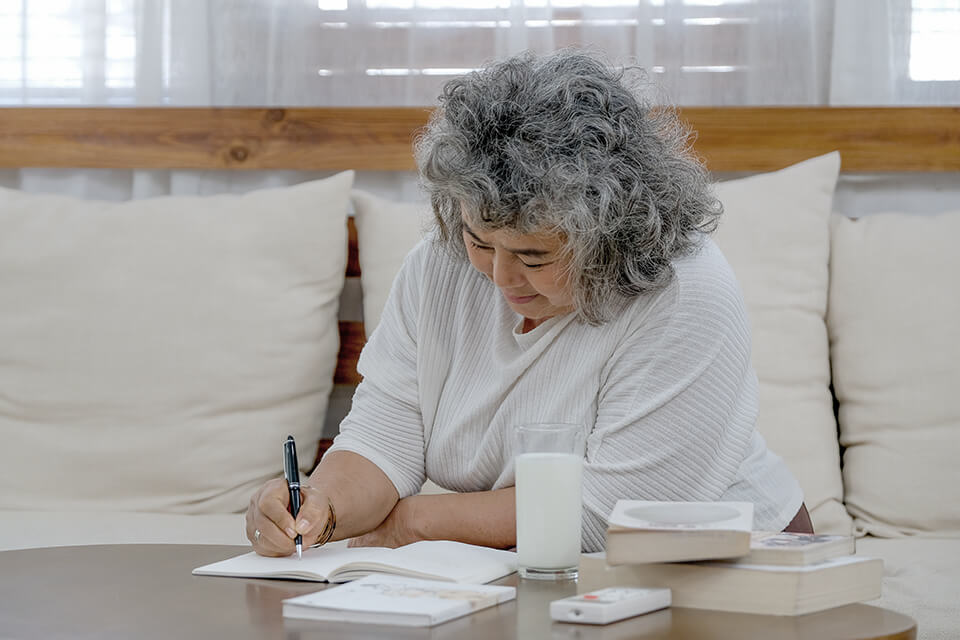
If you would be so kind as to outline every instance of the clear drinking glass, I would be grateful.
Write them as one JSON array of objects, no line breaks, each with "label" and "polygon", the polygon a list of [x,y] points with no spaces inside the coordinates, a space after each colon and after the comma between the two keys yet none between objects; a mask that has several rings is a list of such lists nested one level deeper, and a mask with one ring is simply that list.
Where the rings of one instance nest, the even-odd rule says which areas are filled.
[{"label": "clear drinking glass", "polygon": [[515,475],[518,569],[520,577],[549,580],[573,579],[577,577],[581,545],[582,492],[582,470],[585,442],[585,428],[580,424],[539,423],[517,425],[514,429]]}]

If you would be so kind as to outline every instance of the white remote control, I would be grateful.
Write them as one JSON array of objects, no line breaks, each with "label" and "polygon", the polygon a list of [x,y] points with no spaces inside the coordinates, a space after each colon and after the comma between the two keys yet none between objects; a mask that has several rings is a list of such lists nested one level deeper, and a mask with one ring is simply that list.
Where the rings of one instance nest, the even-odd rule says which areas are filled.
[{"label": "white remote control", "polygon": [[606,624],[671,606],[671,590],[663,588],[610,587],[553,601],[550,605],[550,614],[555,621],[592,624]]}]

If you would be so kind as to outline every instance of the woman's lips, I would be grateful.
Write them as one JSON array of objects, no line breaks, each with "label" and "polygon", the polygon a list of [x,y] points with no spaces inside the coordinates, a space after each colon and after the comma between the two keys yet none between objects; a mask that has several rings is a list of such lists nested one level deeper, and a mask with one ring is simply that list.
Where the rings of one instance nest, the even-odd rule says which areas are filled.
[{"label": "woman's lips", "polygon": [[538,294],[517,297],[504,293],[504,295],[509,302],[515,304],[524,304],[530,302],[536,298]]}]

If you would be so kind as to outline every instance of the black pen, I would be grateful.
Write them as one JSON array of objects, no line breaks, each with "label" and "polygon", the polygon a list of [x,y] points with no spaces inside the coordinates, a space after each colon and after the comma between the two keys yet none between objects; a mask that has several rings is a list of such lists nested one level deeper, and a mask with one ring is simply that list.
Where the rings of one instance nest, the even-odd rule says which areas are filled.
[{"label": "black pen", "polygon": [[[290,508],[292,516],[296,519],[301,503],[299,473],[295,441],[291,434],[284,443],[284,453],[283,457],[284,461],[284,472],[290,495]],[[296,547],[298,558],[302,560],[302,536],[298,533],[295,538]]]}]

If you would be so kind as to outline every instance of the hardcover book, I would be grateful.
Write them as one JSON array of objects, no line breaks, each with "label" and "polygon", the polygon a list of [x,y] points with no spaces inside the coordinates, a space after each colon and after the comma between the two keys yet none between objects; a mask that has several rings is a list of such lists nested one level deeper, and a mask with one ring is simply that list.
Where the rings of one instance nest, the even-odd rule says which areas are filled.
[{"label": "hardcover book", "polygon": [[739,557],[749,553],[753,518],[753,504],[745,502],[671,502],[619,500],[610,515],[606,538],[606,559],[611,564],[623,564],[682,561]]},{"label": "hardcover book", "polygon": [[333,622],[365,623],[398,626],[433,626],[514,599],[516,594],[515,588],[508,586],[469,585],[386,575],[370,575],[347,584],[292,598],[283,601],[283,616]]},{"label": "hardcover book", "polygon": [[270,578],[282,578],[308,581],[347,582],[372,574],[388,574],[459,583],[486,583],[515,572],[517,566],[516,553],[508,551],[450,541],[421,541],[397,548],[326,546],[315,549],[306,549],[301,560],[294,555],[278,558],[261,556],[253,552],[203,566],[193,570],[194,575]]}]

